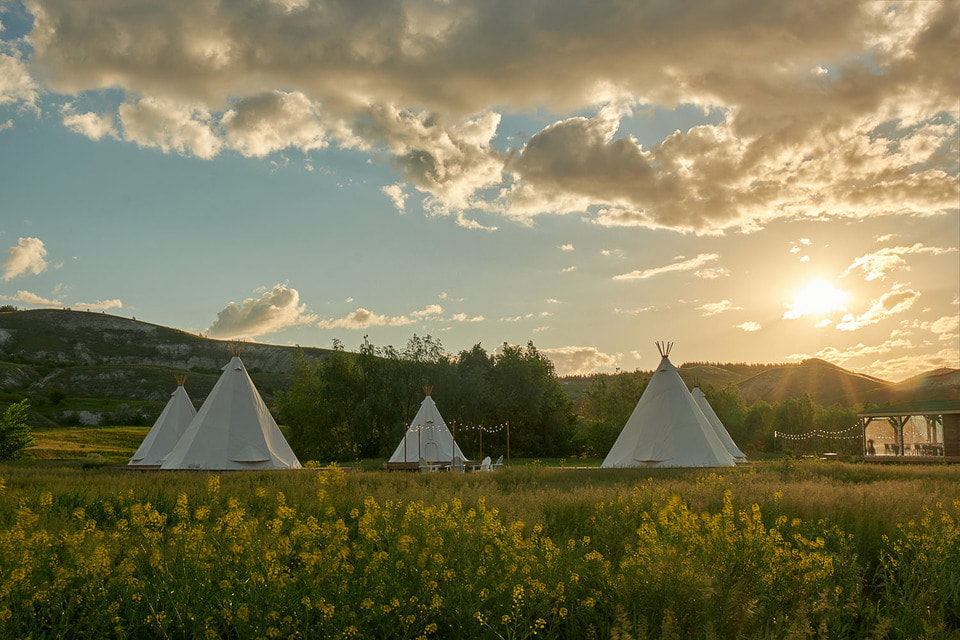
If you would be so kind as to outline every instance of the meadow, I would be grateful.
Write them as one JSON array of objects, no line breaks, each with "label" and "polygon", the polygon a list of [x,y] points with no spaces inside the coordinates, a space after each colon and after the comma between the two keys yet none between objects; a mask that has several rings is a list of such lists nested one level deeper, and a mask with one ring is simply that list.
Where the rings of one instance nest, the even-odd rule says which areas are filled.
[{"label": "meadow", "polygon": [[960,468],[894,466],[785,460],[720,471],[563,469],[531,464],[483,474],[410,474],[335,468],[263,473],[132,472],[75,461],[31,459],[0,466],[0,637],[70,636],[251,638],[364,637],[405,638],[805,638],[809,637],[960,638]]}]

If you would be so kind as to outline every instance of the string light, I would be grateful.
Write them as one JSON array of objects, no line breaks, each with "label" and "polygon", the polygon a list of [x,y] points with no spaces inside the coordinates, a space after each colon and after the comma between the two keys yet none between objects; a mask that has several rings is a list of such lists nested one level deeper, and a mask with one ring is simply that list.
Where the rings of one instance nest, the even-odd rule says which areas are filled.
[{"label": "string light", "polygon": [[[466,431],[471,431],[487,433],[498,433],[508,428],[509,423],[507,422],[492,426],[476,425],[463,425],[451,421],[451,426],[455,428],[457,432]],[[442,423],[432,423],[410,425],[404,430],[408,433],[417,433],[423,431],[430,431],[447,426]]]},{"label": "string light", "polygon": [[821,437],[831,439],[844,440],[861,439],[862,435],[858,433],[851,435],[839,435],[851,430],[836,432],[816,429],[816,430],[801,434],[788,434],[777,431],[774,431],[774,437],[777,437],[788,440],[797,441],[806,440],[813,437]]},{"label": "string light", "polygon": [[476,431],[486,433],[498,433],[508,428],[509,422],[505,422],[494,426],[474,425],[464,425],[453,422],[450,424],[455,425],[456,431]]}]

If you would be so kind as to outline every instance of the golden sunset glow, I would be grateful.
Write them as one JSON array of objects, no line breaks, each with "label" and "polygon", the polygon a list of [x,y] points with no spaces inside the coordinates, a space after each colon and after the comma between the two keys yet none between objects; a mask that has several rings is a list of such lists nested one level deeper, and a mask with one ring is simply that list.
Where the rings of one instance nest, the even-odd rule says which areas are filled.
[{"label": "golden sunset glow", "polygon": [[784,315],[784,319],[795,319],[806,316],[813,317],[821,317],[836,311],[846,311],[846,301],[850,293],[837,288],[823,280],[816,280],[809,283],[802,289],[796,293],[793,303],[789,305],[789,309]]}]

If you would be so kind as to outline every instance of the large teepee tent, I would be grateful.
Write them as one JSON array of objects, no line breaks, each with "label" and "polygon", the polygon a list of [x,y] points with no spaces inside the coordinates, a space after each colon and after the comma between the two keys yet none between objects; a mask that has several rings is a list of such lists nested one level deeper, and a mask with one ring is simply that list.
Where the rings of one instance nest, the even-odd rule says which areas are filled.
[{"label": "large teepee tent", "polygon": [[283,436],[248,374],[239,356],[240,347],[234,346],[234,358],[223,368],[223,373],[194,419],[161,466],[162,469],[199,469],[220,470],[300,468],[300,463]]},{"label": "large teepee tent", "polygon": [[430,462],[451,463],[455,457],[466,460],[451,434],[430,394],[433,389],[425,389],[426,395],[416,415],[405,432],[404,436],[388,461],[388,465],[392,464],[417,463],[421,458]]},{"label": "large teepee tent", "polygon": [[746,461],[746,457],[733,440],[708,401],[705,395],[699,387],[695,387],[691,392],[696,402],[728,452],[738,461]]},{"label": "large teepee tent", "polygon": [[673,343],[656,343],[662,359],[635,408],[604,461],[601,467],[706,467],[733,466],[735,461],[725,448],[668,358]]},{"label": "large teepee tent", "polygon": [[129,466],[146,467],[156,467],[160,465],[176,444],[197,413],[184,388],[185,376],[176,376],[176,381],[178,385],[159,417],[137,450],[128,463]]}]

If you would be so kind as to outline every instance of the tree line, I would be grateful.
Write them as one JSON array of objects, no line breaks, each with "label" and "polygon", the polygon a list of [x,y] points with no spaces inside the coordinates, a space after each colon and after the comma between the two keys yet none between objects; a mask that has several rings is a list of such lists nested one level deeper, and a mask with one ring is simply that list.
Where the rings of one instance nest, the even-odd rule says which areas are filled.
[{"label": "tree line", "polygon": [[287,426],[290,444],[302,459],[341,461],[391,455],[429,389],[447,424],[457,424],[457,441],[467,457],[478,457],[481,443],[485,452],[496,456],[507,451],[507,430],[500,425],[510,424],[510,448],[517,457],[556,457],[572,455],[576,420],[571,404],[560,386],[552,362],[530,342],[525,346],[504,344],[492,354],[479,344],[454,356],[447,355],[438,339],[414,335],[403,349],[375,346],[366,338],[356,353],[345,352],[342,342],[335,341],[333,351],[321,359],[309,359],[301,352],[296,357],[294,382],[289,390],[279,393],[275,404],[279,421]]},{"label": "tree line", "polygon": [[[510,453],[517,457],[604,457],[626,422],[652,375],[641,371],[593,376],[576,406],[566,397],[551,361],[530,342],[524,346],[504,344],[489,354],[479,343],[455,355],[447,354],[438,338],[414,335],[402,349],[372,344],[366,336],[356,353],[346,352],[342,343],[335,340],[333,351],[321,359],[308,358],[301,352],[296,356],[294,382],[287,391],[278,393],[276,404],[278,420],[287,427],[290,442],[301,459],[344,461],[391,455],[417,411],[427,389],[432,389],[432,395],[447,424],[456,428],[456,440],[467,457],[479,457],[481,445],[485,454],[496,456],[506,452],[508,421]],[[771,404],[759,399],[748,407],[736,387],[718,388],[706,384],[701,388],[737,445],[749,455],[780,452],[810,453],[827,450],[853,454],[860,452],[860,439],[812,437],[793,439],[775,437],[775,432],[801,436],[815,432],[848,432],[856,425],[856,410],[839,406],[821,407],[805,396]]]}]

